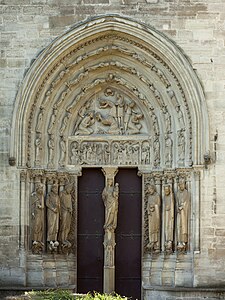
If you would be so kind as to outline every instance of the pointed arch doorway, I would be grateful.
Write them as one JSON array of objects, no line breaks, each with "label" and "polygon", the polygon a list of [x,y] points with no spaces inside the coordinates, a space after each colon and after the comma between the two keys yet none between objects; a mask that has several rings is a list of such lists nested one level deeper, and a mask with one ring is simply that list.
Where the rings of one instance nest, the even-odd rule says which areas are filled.
[{"label": "pointed arch doorway", "polygon": [[[91,291],[104,292],[104,282],[111,279],[103,277],[108,275],[104,271],[104,232],[103,228],[104,224],[104,207],[102,199],[102,193],[105,181],[101,168],[84,168],[78,184],[78,230],[77,235],[78,239],[77,262],[77,291],[80,293],[86,293]],[[142,204],[141,177],[137,176],[138,168],[119,168],[115,180],[119,185],[118,216],[118,220],[117,227],[115,231],[115,265],[112,267],[115,268],[114,290],[116,293],[137,299],[141,299],[141,241],[142,234],[141,230],[142,226]]]},{"label": "pointed arch doorway", "polygon": [[[141,253],[143,290],[147,290],[155,285],[167,285],[172,286],[186,284],[192,287],[193,253],[200,250],[200,172],[203,168],[203,157],[209,150],[208,116],[203,91],[195,72],[183,53],[171,40],[153,28],[130,19],[116,15],[98,16],[79,24],[54,41],[40,55],[27,73],[17,97],[12,124],[11,154],[16,160],[15,172],[20,174],[19,192],[21,235],[20,240],[28,277],[27,286],[37,285],[47,287],[68,285],[76,290],[77,274],[77,205],[79,198],[77,192],[78,182],[84,167],[93,168],[138,168],[142,176],[142,235],[143,245]],[[186,260],[184,265],[170,255],[168,264],[164,263],[164,248],[163,204],[160,225],[161,243],[157,253],[158,263],[148,248],[149,241],[146,205],[146,186],[153,183],[162,199],[165,184],[170,186],[175,195],[178,189],[177,182],[182,179],[191,197]],[[72,220],[68,241],[61,241],[67,256],[58,251],[58,242],[47,241],[46,202],[41,203],[44,210],[42,220],[44,231],[40,241],[32,241],[32,226],[30,195],[35,192],[40,183],[44,186],[42,199],[46,199],[54,184],[57,188],[58,196],[65,192],[68,181],[73,185],[72,202]],[[41,259],[45,267],[32,274],[33,261],[40,265],[36,254],[45,253]],[[184,274],[184,266],[188,268],[190,276],[187,283]],[[58,273],[62,276],[52,276],[52,266]],[[172,251],[177,251],[175,238],[172,244]],[[53,251],[57,253],[60,259],[54,260]],[[110,275],[110,267],[106,270]],[[121,284],[116,282],[117,288]]]}]

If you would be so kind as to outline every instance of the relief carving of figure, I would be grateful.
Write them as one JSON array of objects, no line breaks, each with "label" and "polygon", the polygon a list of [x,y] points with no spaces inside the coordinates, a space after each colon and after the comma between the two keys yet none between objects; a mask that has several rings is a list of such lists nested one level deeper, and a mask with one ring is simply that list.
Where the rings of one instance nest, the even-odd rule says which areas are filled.
[{"label": "relief carving of figure", "polygon": [[117,108],[117,115],[118,125],[122,134],[124,131],[124,113],[125,103],[124,99],[122,95],[117,95],[117,100],[116,104]]},{"label": "relief carving of figure", "polygon": [[153,112],[151,116],[152,118],[152,122],[153,130],[156,136],[159,136],[159,127],[157,117]]},{"label": "relief carving of figure", "polygon": [[114,249],[116,244],[115,243],[115,235],[111,230],[107,229],[105,231],[104,240],[105,254],[105,258],[104,265],[108,267],[113,267],[114,265]]},{"label": "relief carving of figure", "polygon": [[69,117],[70,119],[70,115],[68,112],[65,117],[63,119],[61,127],[59,131],[60,136],[64,136],[63,135],[66,129],[68,123]]},{"label": "relief carving of figure", "polygon": [[141,123],[140,125],[140,121],[143,117],[143,114],[139,113],[140,114],[132,114],[130,120],[130,122],[128,124],[128,128],[127,133],[131,135],[134,134],[139,134],[142,127]]},{"label": "relief carving of figure", "polygon": [[184,179],[183,179],[179,181],[177,194],[176,194],[177,214],[177,239],[178,243],[177,247],[178,251],[183,252],[187,251],[188,235],[188,228],[189,218],[190,198],[190,194],[186,188]]},{"label": "relief carving of figure", "polygon": [[149,243],[146,247],[153,252],[159,252],[160,250],[160,214],[161,200],[159,194],[157,193],[155,185],[149,184],[147,187],[147,209],[148,219],[149,239]]},{"label": "relief carving of figure", "polygon": [[184,134],[182,130],[180,130],[178,134],[178,164],[182,166],[184,165],[185,153],[185,138]]},{"label": "relief carving of figure", "polygon": [[165,123],[165,129],[166,133],[171,133],[171,117],[166,106],[163,106],[162,109],[163,115],[164,113]]},{"label": "relief carving of figure", "polygon": [[36,187],[35,191],[31,196],[32,207],[31,207],[33,223],[32,221],[32,247],[33,253],[34,253],[38,254],[42,252],[44,244],[43,241],[43,236],[44,206],[44,187],[42,184],[38,184]]},{"label": "relief carving of figure", "polygon": [[110,149],[108,144],[104,144],[103,151],[103,163],[105,164],[109,164],[110,162]]},{"label": "relief carving of figure", "polygon": [[[99,123],[100,121],[102,125],[107,126],[110,128],[107,131],[107,133],[112,134],[119,134],[120,132],[120,128],[119,130],[117,119],[110,115],[108,115],[104,118],[99,112],[96,114],[96,118]],[[102,129],[100,130],[101,134],[102,132],[105,133],[105,131],[106,130]]]},{"label": "relief carving of figure", "polygon": [[172,167],[172,149],[173,143],[172,139],[168,136],[166,136],[165,141],[165,163],[166,167]]},{"label": "relief carving of figure", "polygon": [[103,150],[104,152],[103,144],[99,143],[94,145],[96,146],[96,154],[96,156],[95,154],[96,160],[96,164],[104,164],[103,157]]},{"label": "relief carving of figure", "polygon": [[87,134],[89,135],[93,133],[94,131],[91,127],[95,122],[95,116],[93,111],[90,111],[84,116],[80,123],[76,132],[75,131],[75,135]]},{"label": "relief carving of figure", "polygon": [[51,116],[50,123],[49,121],[48,133],[51,134],[52,134],[52,133],[56,120],[57,109],[55,108],[54,107],[53,112]]},{"label": "relief carving of figure", "polygon": [[72,152],[71,159],[71,163],[74,165],[78,164],[80,161],[79,146],[78,142],[73,142],[71,146],[72,146],[71,149],[71,154]]},{"label": "relief carving of figure", "polygon": [[58,193],[58,186],[57,184],[53,184],[50,192],[47,196],[46,202],[47,210],[47,240],[49,243],[49,249],[52,251],[56,250],[59,244],[57,240],[58,238],[59,225],[60,209],[60,199]]},{"label": "relief carving of figure", "polygon": [[150,164],[150,148],[149,143],[145,142],[147,143],[143,143],[142,147],[141,162],[143,164]]},{"label": "relief carving of figure", "polygon": [[41,137],[40,133],[39,133],[36,138],[35,141],[35,165],[38,166],[40,165],[41,159],[42,144]]},{"label": "relief carving of figure", "polygon": [[55,143],[54,138],[50,137],[49,142],[48,140],[49,155],[49,160],[48,164],[51,168],[54,164],[54,157]]},{"label": "relief carving of figure", "polygon": [[71,243],[68,241],[68,237],[70,230],[71,226],[72,214],[72,197],[71,195],[73,187],[72,183],[67,183],[65,187],[64,191],[61,192],[59,198],[60,196],[60,236],[59,240],[61,241],[63,247],[67,247],[67,248],[71,247]]},{"label": "relief carving of figure", "polygon": [[180,105],[176,105],[176,110],[179,123],[180,129],[184,129],[185,128],[185,124],[183,114],[180,108]]},{"label": "relief carving of figure", "polygon": [[124,123],[124,127],[125,133],[128,129],[128,125],[130,121],[131,117],[131,115],[135,113],[134,106],[135,108],[136,104],[134,101],[129,102],[131,103],[126,104],[125,108]]},{"label": "relief carving of figure", "polygon": [[79,109],[77,118],[74,129],[74,133],[76,133],[76,131],[78,128],[80,124],[87,114],[87,110],[89,109],[91,105],[91,101],[89,101],[84,104],[86,105],[84,105]]},{"label": "relief carving of figure", "polygon": [[171,186],[169,185],[165,185],[164,188],[164,221],[165,241],[165,251],[169,253],[170,253],[173,251],[174,231],[174,197]]},{"label": "relief carving of figure", "polygon": [[102,197],[105,207],[105,220],[104,229],[112,230],[113,231],[116,229],[117,225],[118,204],[119,190],[119,185],[117,182],[114,186],[113,183],[113,179],[109,178],[107,181],[107,184],[102,193]]},{"label": "relief carving of figure", "polygon": [[62,168],[65,164],[66,154],[66,142],[64,137],[61,137],[60,144],[60,148],[61,152],[60,157],[59,164]]},{"label": "relief carving of figure", "polygon": [[37,119],[36,132],[41,133],[41,129],[43,120],[44,110],[43,108],[40,108],[40,111]]}]

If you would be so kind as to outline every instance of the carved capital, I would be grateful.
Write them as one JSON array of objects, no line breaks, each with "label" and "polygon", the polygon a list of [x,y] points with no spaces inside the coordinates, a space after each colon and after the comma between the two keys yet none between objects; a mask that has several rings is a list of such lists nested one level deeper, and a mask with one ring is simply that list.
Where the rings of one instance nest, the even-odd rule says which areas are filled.
[{"label": "carved capital", "polygon": [[101,169],[103,170],[102,171],[105,177],[106,181],[108,180],[106,179],[113,179],[114,181],[114,178],[116,175],[118,171],[118,167],[105,167]]}]

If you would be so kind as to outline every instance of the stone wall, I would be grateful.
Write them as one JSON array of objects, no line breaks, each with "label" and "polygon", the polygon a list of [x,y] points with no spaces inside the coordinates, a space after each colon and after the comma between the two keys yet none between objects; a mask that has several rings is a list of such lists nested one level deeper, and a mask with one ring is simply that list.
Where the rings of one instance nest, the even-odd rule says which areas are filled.
[{"label": "stone wall", "polygon": [[225,4],[223,0],[143,0],[137,1],[127,0],[0,0],[0,23],[1,31],[0,45],[1,52],[0,65],[0,191],[1,208],[0,213],[0,286],[23,285],[25,281],[24,274],[25,263],[19,247],[27,241],[19,240],[21,227],[19,215],[21,207],[18,199],[19,187],[19,173],[15,166],[9,166],[8,162],[9,154],[12,115],[16,96],[25,74],[40,52],[46,47],[57,37],[64,33],[75,24],[91,16],[110,13],[117,13],[145,23],[152,26],[162,32],[177,44],[187,56],[200,79],[205,93],[210,122],[210,141],[212,162],[202,174],[201,183],[201,204],[200,253],[195,253],[194,262],[194,286],[206,287],[223,286],[225,282],[224,268],[225,254],[224,248],[225,244],[225,205],[223,197],[225,190],[224,180],[225,144],[225,106],[224,102],[225,90]]}]

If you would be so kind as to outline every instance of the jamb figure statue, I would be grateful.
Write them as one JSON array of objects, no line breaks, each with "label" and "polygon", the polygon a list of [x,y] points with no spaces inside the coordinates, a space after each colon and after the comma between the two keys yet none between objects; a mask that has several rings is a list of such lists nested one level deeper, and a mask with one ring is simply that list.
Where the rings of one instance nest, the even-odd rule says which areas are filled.
[{"label": "jamb figure statue", "polygon": [[32,200],[32,217],[33,221],[32,236],[32,249],[33,253],[38,254],[40,254],[43,250],[44,245],[43,240],[43,227],[44,207],[44,188],[42,184],[38,184],[36,187],[35,191],[32,195],[31,202]]},{"label": "jamb figure statue", "polygon": [[148,220],[149,238],[149,242],[147,246],[148,249],[152,252],[158,253],[160,250],[160,214],[161,200],[159,195],[156,191],[156,189],[155,185],[149,184],[147,187],[147,206]]},{"label": "jamb figure statue", "polygon": [[185,186],[185,181],[181,180],[178,185],[178,190],[176,195],[177,205],[177,242],[178,240],[177,250],[180,252],[184,252],[187,250],[188,236],[188,226],[189,216],[190,198],[190,194],[187,190]]},{"label": "jamb figure statue", "polygon": [[53,184],[51,188],[51,190],[47,197],[46,203],[47,209],[47,223],[48,227],[47,234],[47,241],[49,245],[48,246],[50,251],[56,251],[58,246],[59,246],[58,237],[59,226],[60,206],[60,201],[58,193],[58,186],[57,184]]},{"label": "jamb figure statue", "polygon": [[172,253],[173,249],[174,233],[174,197],[171,186],[169,185],[165,185],[164,188],[164,229],[165,235],[165,251],[168,253]]},{"label": "jamb figure statue", "polygon": [[73,187],[72,183],[67,183],[64,190],[60,194],[60,239],[62,246],[62,248],[67,248],[67,249],[71,247],[71,243],[69,242],[68,237],[70,230],[71,226],[72,214],[72,198],[71,194]]}]

